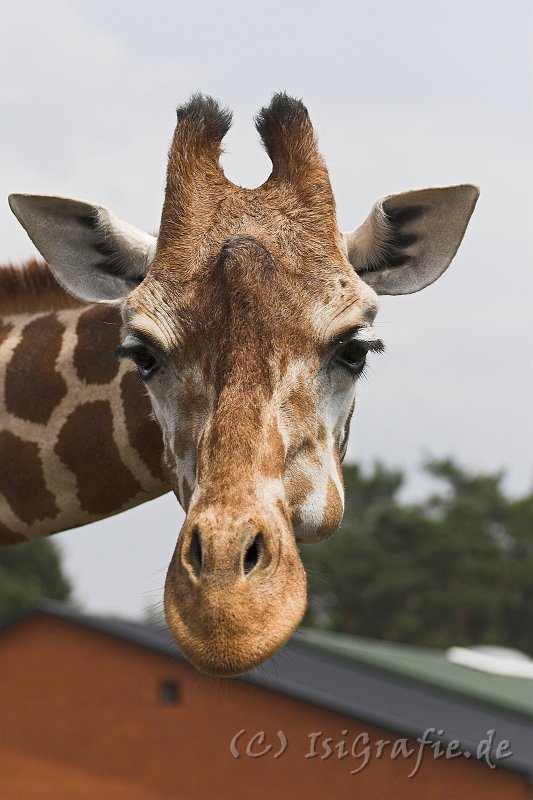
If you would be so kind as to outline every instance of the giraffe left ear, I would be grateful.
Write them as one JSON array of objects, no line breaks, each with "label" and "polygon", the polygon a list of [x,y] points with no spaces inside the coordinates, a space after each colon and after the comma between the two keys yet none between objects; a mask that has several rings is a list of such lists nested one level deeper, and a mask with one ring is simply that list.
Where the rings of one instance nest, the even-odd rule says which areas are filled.
[{"label": "giraffe left ear", "polygon": [[368,217],[358,229],[342,235],[346,254],[360,277],[380,295],[397,295],[414,293],[434,282],[449,266],[460,244],[479,195],[479,187],[466,184],[456,186],[422,189],[386,197],[376,203]]},{"label": "giraffe left ear", "polygon": [[11,194],[8,199],[11,209],[51,268],[58,282],[69,292],[83,301],[91,303],[108,303],[120,301],[144,279],[155,254],[156,238],[121,220],[106,208],[74,199],[24,194]]}]

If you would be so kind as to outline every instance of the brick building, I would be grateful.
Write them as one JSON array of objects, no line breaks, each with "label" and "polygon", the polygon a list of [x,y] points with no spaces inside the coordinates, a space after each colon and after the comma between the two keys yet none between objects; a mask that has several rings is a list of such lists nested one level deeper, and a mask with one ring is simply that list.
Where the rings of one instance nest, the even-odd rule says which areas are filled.
[{"label": "brick building", "polygon": [[[242,680],[213,680],[200,676],[181,658],[165,630],[143,624],[90,616],[56,604],[48,604],[9,623],[0,632],[0,800],[249,800],[341,798],[435,800],[466,797],[470,800],[522,800],[533,797],[533,682],[524,679],[493,676],[449,663],[440,652],[303,630],[275,658]],[[415,740],[433,727],[438,733],[426,735],[435,744],[422,746]],[[449,746],[451,758],[438,755],[437,739],[442,752]],[[497,759],[498,746],[505,758]]]}]

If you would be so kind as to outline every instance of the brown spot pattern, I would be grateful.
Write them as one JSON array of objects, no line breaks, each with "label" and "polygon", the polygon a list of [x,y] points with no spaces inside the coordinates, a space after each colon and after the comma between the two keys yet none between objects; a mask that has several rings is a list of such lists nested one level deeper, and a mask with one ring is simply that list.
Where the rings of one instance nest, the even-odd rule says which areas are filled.
[{"label": "brown spot pattern", "polygon": [[321,445],[325,444],[327,439],[327,429],[325,425],[321,422],[318,427],[317,440]]},{"label": "brown spot pattern", "polygon": [[113,420],[110,404],[105,401],[96,401],[80,405],[69,415],[61,431],[54,450],[77,478],[79,503],[87,513],[106,514],[117,512],[140,491],[141,486],[123,463],[114,441]]},{"label": "brown spot pattern", "polygon": [[282,472],[285,456],[283,440],[276,420],[273,417],[268,424],[266,434],[266,442],[267,446],[262,463],[262,474],[266,477],[279,478]]},{"label": "brown spot pattern", "polygon": [[29,524],[47,518],[53,518],[58,512],[53,495],[46,487],[44,479],[38,445],[33,442],[24,441],[9,431],[0,431],[0,456],[1,460],[0,479],[0,489],[15,514],[23,521]]},{"label": "brown spot pattern", "polygon": [[114,354],[114,350],[121,342],[121,322],[118,310],[113,307],[94,306],[85,311],[80,315],[77,325],[77,333],[78,339],[73,355],[74,365],[80,379],[93,384],[107,384],[118,374],[119,363]]},{"label": "brown spot pattern", "polygon": [[21,543],[27,541],[27,539],[21,535],[13,532],[0,522],[0,547],[15,544]]},{"label": "brown spot pattern", "polygon": [[6,369],[5,390],[5,400],[7,411],[20,418],[33,422],[43,424],[47,423],[54,410],[66,394],[67,388],[64,379],[56,370],[56,363],[60,352],[63,334],[65,329],[54,314],[48,314],[32,321],[24,328],[21,340],[14,350],[12,358]]},{"label": "brown spot pattern", "polygon": [[314,487],[313,483],[307,476],[302,473],[297,473],[292,476],[287,492],[293,523],[297,525],[301,523],[301,508],[312,491]]},{"label": "brown spot pattern", "polygon": [[316,406],[313,398],[302,379],[296,387],[291,392],[287,400],[287,404],[291,411],[293,418],[299,423],[312,419]]},{"label": "brown spot pattern", "polygon": [[164,480],[161,462],[163,450],[162,434],[158,425],[150,416],[152,410],[150,402],[135,372],[126,372],[121,381],[121,394],[128,437],[131,445],[136,450],[154,478]]}]

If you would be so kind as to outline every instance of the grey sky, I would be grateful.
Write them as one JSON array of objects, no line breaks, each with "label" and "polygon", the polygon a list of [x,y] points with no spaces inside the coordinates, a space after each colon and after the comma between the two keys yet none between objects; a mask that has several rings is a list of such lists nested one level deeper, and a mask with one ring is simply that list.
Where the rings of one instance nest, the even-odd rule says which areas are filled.
[{"label": "grey sky", "polygon": [[[348,455],[368,463],[377,458],[410,470],[412,496],[426,488],[415,471],[424,455],[453,455],[472,468],[507,470],[509,489],[518,493],[532,486],[532,447],[531,292],[533,285],[531,242],[533,7],[528,0],[449,0],[289,2],[138,2],[55,0],[14,3],[0,0],[0,74],[0,178],[3,197],[13,190],[76,196],[105,204],[122,217],[149,230],[156,230],[162,201],[166,152],[175,122],[175,107],[196,89],[212,94],[235,110],[234,125],[226,140],[225,171],[237,184],[258,185],[270,168],[253,128],[252,116],[278,88],[302,97],[308,106],[331,172],[341,228],[355,228],[379,196],[412,188],[471,181],[481,185],[481,198],[453,267],[433,286],[412,297],[384,299],[377,323],[388,353],[372,362],[369,379],[361,386]],[[182,517],[173,498],[167,497],[124,515],[59,537],[80,599],[92,609],[136,613],[158,597]],[[32,254],[32,246],[5,204],[0,214],[1,261],[20,260]]]}]

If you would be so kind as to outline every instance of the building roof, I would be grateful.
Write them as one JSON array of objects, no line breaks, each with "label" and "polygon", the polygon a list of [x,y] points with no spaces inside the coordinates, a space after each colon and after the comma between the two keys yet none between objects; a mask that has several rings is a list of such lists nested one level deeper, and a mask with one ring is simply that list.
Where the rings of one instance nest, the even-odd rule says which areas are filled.
[{"label": "building roof", "polygon": [[[533,779],[533,683],[528,679],[488,674],[449,662],[443,651],[359,638],[336,633],[301,628],[281,651],[259,668],[238,679],[414,738],[431,729],[436,732],[432,737],[445,743],[456,739],[475,756],[478,744],[493,730],[495,743],[508,739],[512,755],[500,762],[501,766],[527,774]],[[165,627],[146,623],[87,614],[60,603],[45,602],[22,616],[41,614],[64,620],[157,652],[171,658],[183,658]],[[16,624],[20,616],[7,624]]]},{"label": "building roof", "polygon": [[448,660],[445,651],[349,636],[344,634],[301,628],[296,635],[297,640],[316,648],[349,659],[355,663],[364,664],[441,689],[509,711],[517,713],[533,719],[533,682],[529,679],[493,674],[453,663]]}]

